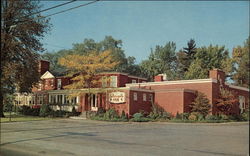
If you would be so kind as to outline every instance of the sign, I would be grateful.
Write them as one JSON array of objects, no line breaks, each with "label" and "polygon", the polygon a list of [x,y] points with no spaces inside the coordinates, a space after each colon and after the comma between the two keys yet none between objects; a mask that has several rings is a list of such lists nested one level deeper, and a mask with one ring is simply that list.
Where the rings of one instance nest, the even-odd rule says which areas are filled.
[{"label": "sign", "polygon": [[124,103],[125,101],[125,93],[123,92],[112,92],[110,93],[109,94],[109,102],[112,103],[116,103],[116,104],[120,103]]}]

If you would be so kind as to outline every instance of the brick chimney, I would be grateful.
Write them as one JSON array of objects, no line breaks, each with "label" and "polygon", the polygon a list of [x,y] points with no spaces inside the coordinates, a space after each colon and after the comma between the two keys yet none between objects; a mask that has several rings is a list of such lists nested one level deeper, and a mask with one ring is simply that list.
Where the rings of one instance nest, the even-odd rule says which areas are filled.
[{"label": "brick chimney", "polygon": [[168,80],[167,79],[166,74],[158,74],[158,75],[154,77],[154,82],[159,82]]},{"label": "brick chimney", "polygon": [[225,72],[219,69],[213,69],[209,71],[209,77],[215,79],[219,81],[219,83],[224,84],[225,82]]},{"label": "brick chimney", "polygon": [[39,63],[38,72],[39,70],[40,75],[42,75],[47,71],[49,70],[50,62],[44,60],[40,60]]}]

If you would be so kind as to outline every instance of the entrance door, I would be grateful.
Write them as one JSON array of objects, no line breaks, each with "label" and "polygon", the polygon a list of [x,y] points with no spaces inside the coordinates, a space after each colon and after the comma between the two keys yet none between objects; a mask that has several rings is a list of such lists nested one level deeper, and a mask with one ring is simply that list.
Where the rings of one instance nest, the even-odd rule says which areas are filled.
[{"label": "entrance door", "polygon": [[97,103],[97,95],[95,94],[91,94],[90,103],[91,101],[91,111],[97,111],[98,110]]}]

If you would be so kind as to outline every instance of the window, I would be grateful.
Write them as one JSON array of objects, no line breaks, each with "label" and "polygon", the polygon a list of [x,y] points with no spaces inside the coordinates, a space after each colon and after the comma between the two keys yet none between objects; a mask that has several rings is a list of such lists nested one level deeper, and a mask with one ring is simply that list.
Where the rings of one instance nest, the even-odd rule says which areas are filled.
[{"label": "window", "polygon": [[38,100],[38,104],[43,104],[43,95],[39,95],[37,96]]},{"label": "window", "polygon": [[102,77],[102,87],[107,87],[107,83],[108,79],[107,77]]},{"label": "window", "polygon": [[137,101],[137,93],[135,91],[133,95],[134,101]]},{"label": "window", "polygon": [[136,80],[132,80],[132,83],[137,83],[137,81]]},{"label": "window", "polygon": [[62,83],[60,78],[59,80],[58,78],[57,83],[57,89],[61,89],[61,83]]},{"label": "window", "polygon": [[110,79],[111,77],[110,87],[117,87],[117,76],[111,76]]},{"label": "window", "polygon": [[57,95],[57,103],[62,104],[62,95]]},{"label": "window", "polygon": [[245,103],[245,97],[243,96],[239,96],[239,103],[240,113],[243,113],[244,109],[246,108]]},{"label": "window", "polygon": [[143,93],[143,101],[148,101],[146,100],[147,98],[146,93]]},{"label": "window", "polygon": [[152,102],[153,102],[153,95],[151,94],[149,94],[149,101]]},{"label": "window", "polygon": [[56,95],[50,95],[49,101],[50,99],[49,103],[54,104],[56,103]]}]

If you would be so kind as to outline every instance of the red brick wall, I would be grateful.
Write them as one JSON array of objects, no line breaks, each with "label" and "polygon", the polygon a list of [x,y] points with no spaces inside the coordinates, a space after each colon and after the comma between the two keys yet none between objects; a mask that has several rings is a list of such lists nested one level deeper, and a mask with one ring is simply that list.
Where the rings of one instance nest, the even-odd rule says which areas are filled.
[{"label": "red brick wall", "polygon": [[195,92],[184,92],[184,112],[191,112],[190,104],[193,102],[196,97]]},{"label": "red brick wall", "polygon": [[[151,108],[152,106],[151,102],[149,98],[149,94],[153,94],[151,95],[154,96],[154,94],[149,92],[139,91],[133,91],[131,90],[129,94],[130,95],[129,100],[130,98],[129,109],[129,114],[132,115],[140,111],[141,110],[142,110],[148,113],[151,112]],[[135,102],[134,97],[134,93],[137,93],[137,99]],[[146,101],[143,101],[143,94],[146,94]]]},{"label": "red brick wall", "polygon": [[179,113],[183,113],[184,109],[184,96],[183,91],[177,90],[175,91],[156,91],[155,94],[155,104],[161,107],[167,112],[172,113],[170,114],[176,115],[177,111]]}]

